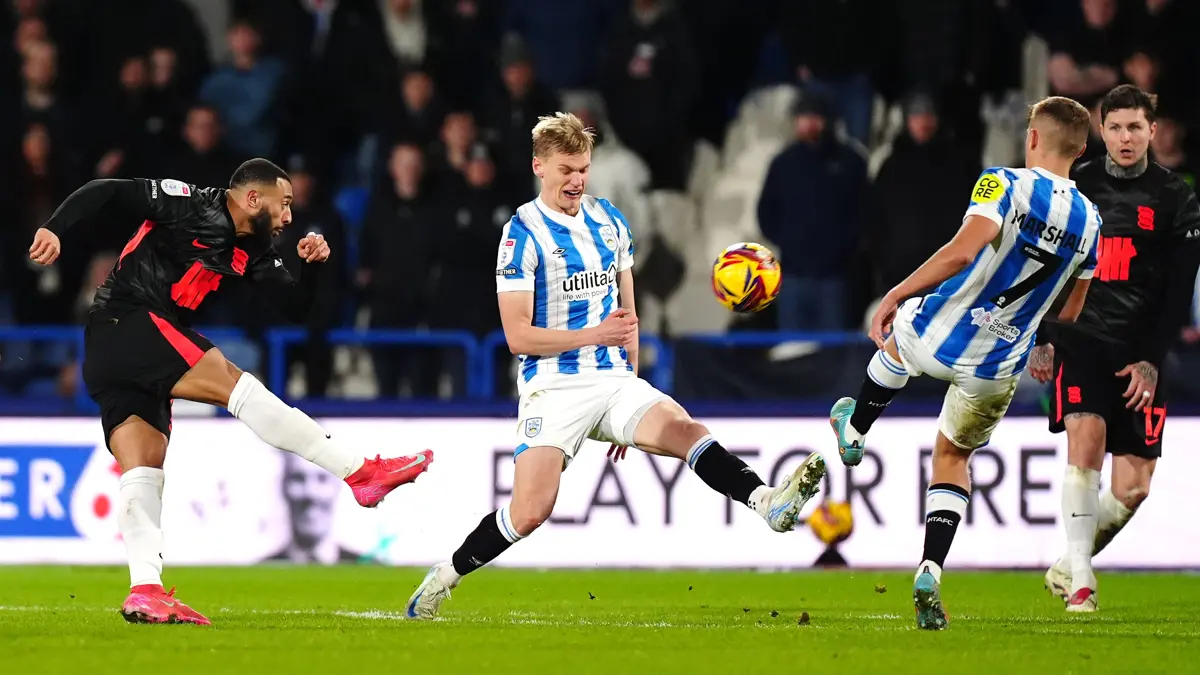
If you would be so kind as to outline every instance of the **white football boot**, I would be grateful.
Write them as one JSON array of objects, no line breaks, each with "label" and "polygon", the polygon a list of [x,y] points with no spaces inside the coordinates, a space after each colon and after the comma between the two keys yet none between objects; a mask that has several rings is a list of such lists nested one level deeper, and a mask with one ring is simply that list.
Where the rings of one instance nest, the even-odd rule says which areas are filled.
[{"label": "white football boot", "polygon": [[1066,611],[1073,613],[1089,613],[1098,612],[1098,597],[1096,591],[1091,588],[1084,587],[1077,591],[1067,600]]},{"label": "white football boot", "polygon": [[821,454],[814,452],[808,456],[800,466],[778,486],[772,490],[767,503],[767,509],[764,517],[770,527],[777,532],[787,532],[793,530],[799,518],[800,511],[809,500],[819,492],[821,481],[827,471]]},{"label": "white football boot", "polygon": [[1071,573],[1069,568],[1065,567],[1063,558],[1059,558],[1048,570],[1045,575],[1045,588],[1053,595],[1065,601],[1069,598],[1072,581]]},{"label": "white football boot", "polygon": [[442,603],[451,597],[451,588],[445,585],[440,579],[438,573],[439,569],[452,565],[448,562],[438,564],[432,567],[427,574],[421,584],[410,598],[405,610],[405,618],[428,620],[436,618]]}]

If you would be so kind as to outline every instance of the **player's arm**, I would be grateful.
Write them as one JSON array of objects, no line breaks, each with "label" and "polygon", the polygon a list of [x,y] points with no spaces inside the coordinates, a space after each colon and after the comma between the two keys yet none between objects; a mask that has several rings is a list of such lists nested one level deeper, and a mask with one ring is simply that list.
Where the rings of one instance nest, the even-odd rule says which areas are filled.
[{"label": "player's arm", "polygon": [[910,297],[921,291],[938,285],[967,268],[975,259],[983,248],[993,241],[1000,232],[1000,225],[989,218],[979,215],[970,215],[950,242],[944,245],[907,278],[890,291],[889,295],[898,300]]},{"label": "player's arm", "polygon": [[30,258],[42,264],[49,264],[57,257],[60,247],[59,238],[74,227],[99,215],[136,223],[148,220],[157,222],[174,221],[182,215],[188,198],[194,191],[194,187],[177,181],[169,180],[162,181],[142,179],[97,179],[88,182],[66,198],[37,233],[30,249]]},{"label": "player's arm", "polygon": [[1060,291],[1043,320],[1048,321],[1054,321],[1060,323],[1074,323],[1077,319],[1083,308],[1090,283],[1090,278],[1071,277]]},{"label": "player's arm", "polygon": [[[633,273],[632,269],[626,269],[618,273],[619,307],[628,310],[631,316],[636,316]],[[625,346],[628,361],[632,367],[635,375],[638,371],[639,361],[639,348],[640,340],[639,331],[635,323],[631,343]]]},{"label": "player's arm", "polygon": [[297,277],[293,277],[277,253],[271,252],[260,257],[248,275],[249,280],[258,288],[269,304],[290,322],[299,324],[306,321],[315,303],[319,286],[321,264],[329,258],[330,250],[322,235],[310,233],[298,243],[297,251],[301,260]]},{"label": "player's arm", "polygon": [[1200,205],[1193,190],[1182,181],[1178,179],[1176,187],[1182,195],[1182,204],[1176,212],[1169,243],[1165,247],[1163,296],[1158,307],[1157,314],[1147,327],[1147,331],[1139,343],[1138,355],[1140,361],[1145,361],[1157,367],[1161,366],[1167,353],[1177,340],[1182,327],[1188,323],[1194,294],[1198,268],[1200,268]]}]

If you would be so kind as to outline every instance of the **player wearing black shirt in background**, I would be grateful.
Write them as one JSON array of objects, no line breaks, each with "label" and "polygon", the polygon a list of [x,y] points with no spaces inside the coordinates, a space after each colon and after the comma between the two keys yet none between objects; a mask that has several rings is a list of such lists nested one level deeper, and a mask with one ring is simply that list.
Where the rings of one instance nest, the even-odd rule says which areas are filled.
[{"label": "player wearing black shirt in background", "polygon": [[[1090,561],[1125,525],[1149,493],[1150,482],[1161,450],[1167,411],[1167,394],[1161,384],[1159,369],[1188,317],[1200,256],[1200,209],[1194,191],[1183,179],[1148,159],[1147,151],[1155,130],[1155,98],[1132,86],[1125,84],[1110,91],[1101,102],[1102,132],[1108,155],[1080,166],[1073,176],[1080,191],[1099,206],[1102,223],[1096,272],[1083,311],[1074,325],[1041,328],[1028,367],[1041,382],[1055,381],[1049,428],[1068,435],[1068,463],[1062,489],[1062,505],[1068,550],[1046,573],[1046,587],[1067,601],[1068,612],[1097,611],[1097,583]],[[1106,451],[1113,455],[1110,490],[1099,496],[1100,473]]]},{"label": "player wearing black shirt in background", "polygon": [[112,218],[138,228],[95,297],[85,329],[83,376],[91,396],[100,407],[105,441],[122,469],[117,521],[128,551],[132,589],[121,610],[130,622],[208,624],[209,620],[166,593],[162,585],[162,469],[171,428],[171,401],[178,398],[225,407],[267,443],[305,458],[347,481],[360,505],[374,507],[392,490],[417,478],[433,459],[428,450],[411,457],[367,459],[353,450],[338,447],[314,420],[280,400],[251,375],[235,367],[205,338],[188,327],[188,320],[209,294],[243,279],[267,290],[283,313],[300,322],[311,305],[316,264],[329,259],[329,248],[320,235],[310,234],[298,242],[298,255],[305,260],[298,285],[287,271],[271,242],[291,221],[292,188],[286,172],[265,159],[245,162],[233,175],[228,189],[199,188],[176,180],[93,180],[69,196],[36,234],[29,257],[48,266],[59,256],[61,239],[76,224]]}]

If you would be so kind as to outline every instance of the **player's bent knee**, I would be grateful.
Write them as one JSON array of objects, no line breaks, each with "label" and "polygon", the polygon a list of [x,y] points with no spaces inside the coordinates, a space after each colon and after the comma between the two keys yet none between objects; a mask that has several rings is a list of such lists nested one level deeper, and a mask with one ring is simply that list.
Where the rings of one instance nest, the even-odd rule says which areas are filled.
[{"label": "player's bent knee", "polygon": [[153,426],[134,414],[114,428],[108,440],[110,449],[123,473],[137,467],[163,468],[167,446],[167,437]]},{"label": "player's bent knee", "polygon": [[1148,497],[1150,493],[1150,489],[1148,484],[1138,484],[1121,491],[1121,494],[1115,495],[1124,506],[1131,510],[1137,510]]}]

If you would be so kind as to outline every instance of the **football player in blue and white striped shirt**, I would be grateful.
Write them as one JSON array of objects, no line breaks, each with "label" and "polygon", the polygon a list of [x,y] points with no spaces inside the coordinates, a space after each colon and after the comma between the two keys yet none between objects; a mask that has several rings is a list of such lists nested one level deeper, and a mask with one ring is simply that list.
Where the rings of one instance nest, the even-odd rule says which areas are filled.
[{"label": "football player in blue and white striped shirt", "polygon": [[826,468],[820,454],[813,453],[778,487],[768,487],[747,464],[727,451],[675,401],[638,377],[638,333],[633,301],[633,240],[627,220],[610,202],[585,194],[594,136],[575,115],[561,113],[541,119],[532,131],[533,170],[543,185],[539,197],[519,208],[502,234],[497,263],[497,293],[503,328],[512,353],[519,356],[519,417],[515,441],[515,473],[510,504],[485,516],[449,561],[433,566],[405,608],[409,618],[433,618],[463,576],[488,563],[547,520],[556,502],[561,474],[588,438],[611,444],[609,455],[619,459],[627,446],[682,460],[712,489],[752,508],[778,533],[794,529],[802,507],[817,492]]},{"label": "football player in blue and white striped shirt", "polygon": [[[970,491],[969,460],[974,450],[985,445],[1010,404],[1027,361],[1039,323],[1047,312],[1061,322],[1073,322],[1082,308],[1095,264],[1101,218],[1098,210],[1066,176],[1086,145],[1090,115],[1079,103],[1054,96],[1033,106],[1027,133],[1025,169],[992,168],[984,171],[975,185],[961,228],[954,238],[886,296],[874,316],[870,335],[880,348],[869,365],[859,397],[839,399],[830,413],[843,463],[852,466],[861,462],[866,433],[910,376],[925,374],[949,382],[933,456],[933,476],[926,495],[925,550],[913,586],[919,628],[942,629],[947,622],[940,598],[940,575],[957,527],[967,509]],[[937,289],[920,299],[912,296],[935,285]],[[884,332],[891,324],[893,331],[885,341]]]}]

